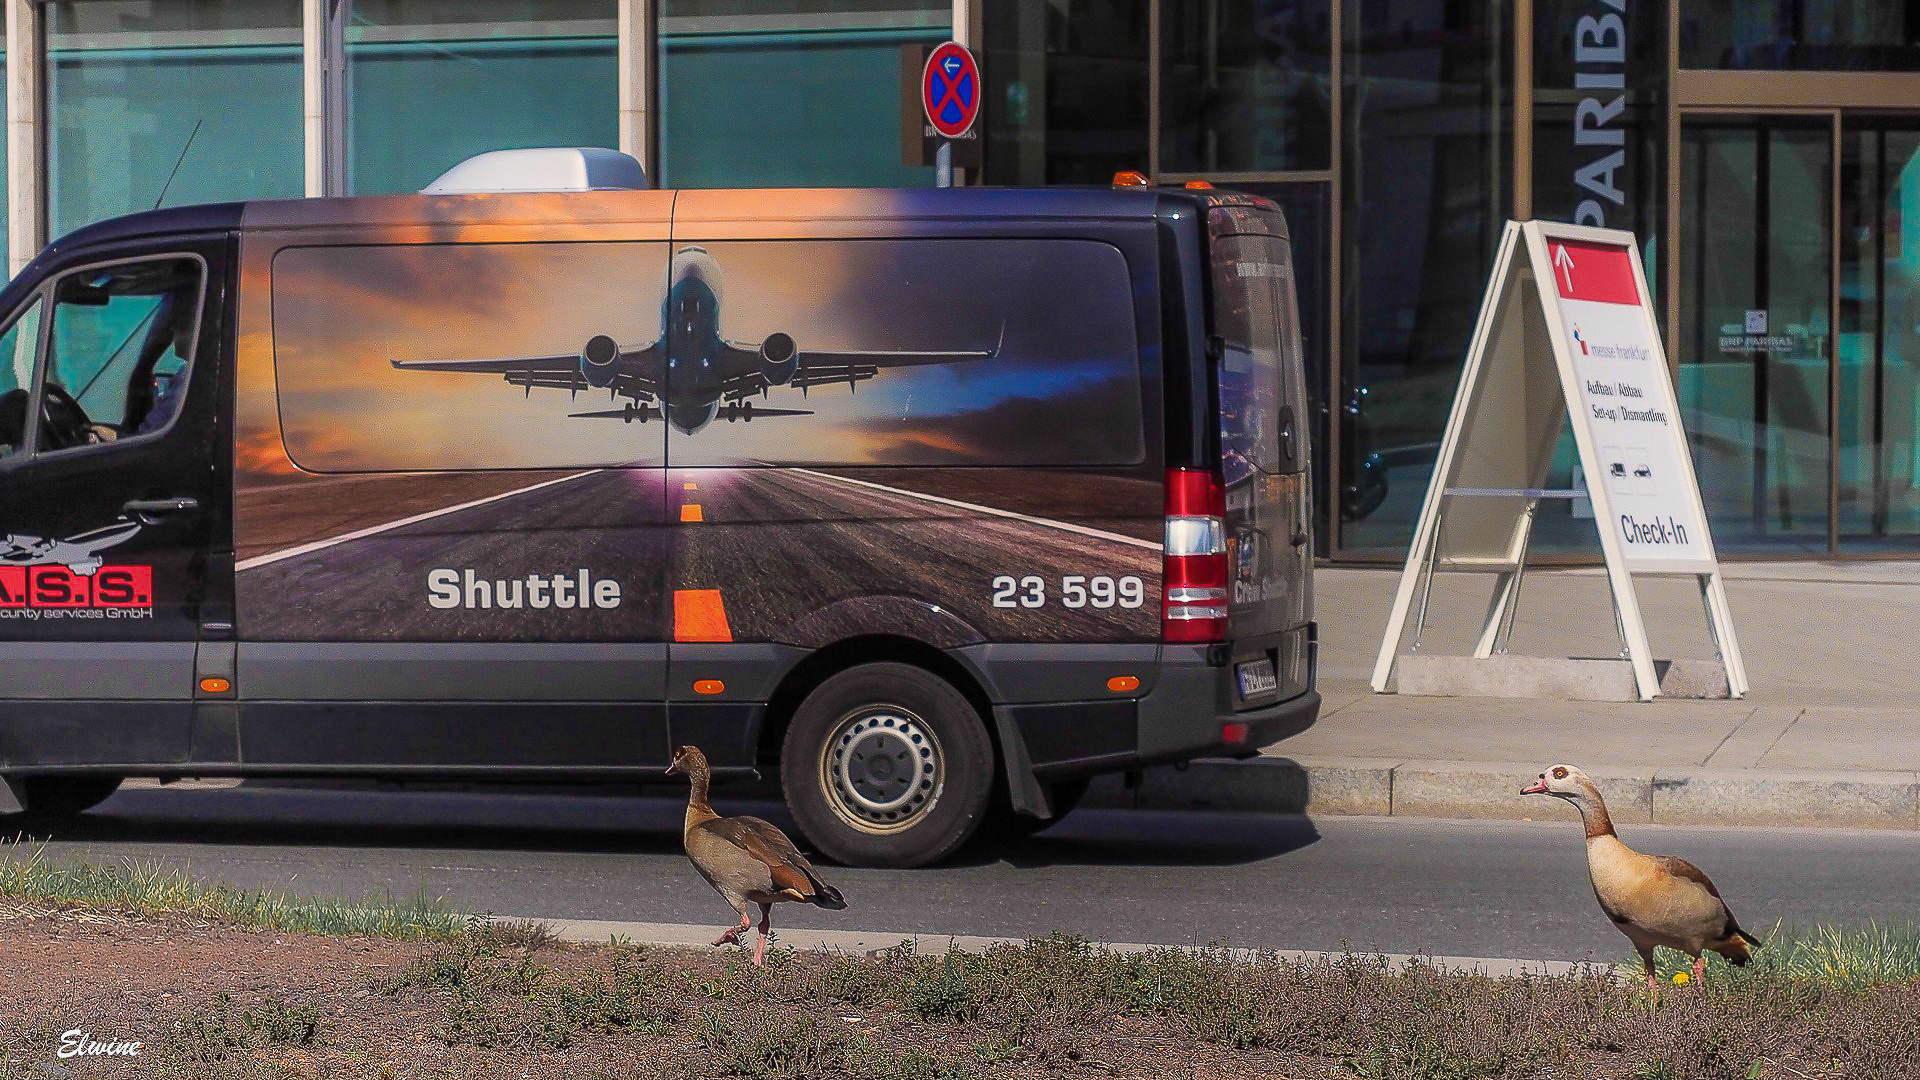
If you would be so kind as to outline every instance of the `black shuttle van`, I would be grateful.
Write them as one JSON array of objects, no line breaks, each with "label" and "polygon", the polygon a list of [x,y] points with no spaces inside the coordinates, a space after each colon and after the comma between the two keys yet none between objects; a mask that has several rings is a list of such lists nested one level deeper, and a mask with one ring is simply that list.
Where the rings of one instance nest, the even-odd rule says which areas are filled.
[{"label": "black shuttle van", "polygon": [[918,865],[944,857],[986,822],[1033,827],[1070,810],[1093,775],[1254,749],[1305,728],[1316,715],[1305,389],[1286,222],[1271,202],[1230,192],[1173,190],[670,191],[542,186],[543,153],[498,161],[483,192],[444,183],[422,195],[209,205],[139,214],[83,228],[45,251],[0,294],[0,770],[30,812],[83,812],[129,776],[344,776],[516,781],[630,781],[659,774],[677,743],[701,745],[721,778],[776,774],[811,844],[848,863]]}]

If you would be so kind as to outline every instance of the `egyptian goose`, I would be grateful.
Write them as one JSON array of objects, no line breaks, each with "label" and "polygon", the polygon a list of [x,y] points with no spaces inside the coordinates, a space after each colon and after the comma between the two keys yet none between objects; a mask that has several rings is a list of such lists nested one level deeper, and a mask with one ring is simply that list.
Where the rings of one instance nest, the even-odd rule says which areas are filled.
[{"label": "egyptian goose", "polygon": [[1656,987],[1654,949],[1658,945],[1684,952],[1693,958],[1693,980],[1704,979],[1704,950],[1716,951],[1737,967],[1749,962],[1751,947],[1761,943],[1741,928],[1709,877],[1693,864],[1677,857],[1644,855],[1630,849],[1617,837],[1601,794],[1591,779],[1576,767],[1556,763],[1520,792],[1524,795],[1544,794],[1574,803],[1585,823],[1589,872],[1594,892],[1602,911],[1633,944],[1642,959],[1649,989]]},{"label": "egyptian goose", "polygon": [[750,816],[718,817],[709,803],[710,766],[702,751],[690,745],[680,747],[666,774],[687,776],[691,784],[683,831],[684,850],[698,872],[740,914],[740,924],[729,927],[712,945],[739,944],[740,934],[753,926],[748,909],[751,903],[760,907],[759,936],[752,962],[762,966],[771,928],[771,905],[778,902],[808,902],[825,909],[840,910],[847,906],[839,891],[821,880],[810,863],[780,829],[765,820]]}]

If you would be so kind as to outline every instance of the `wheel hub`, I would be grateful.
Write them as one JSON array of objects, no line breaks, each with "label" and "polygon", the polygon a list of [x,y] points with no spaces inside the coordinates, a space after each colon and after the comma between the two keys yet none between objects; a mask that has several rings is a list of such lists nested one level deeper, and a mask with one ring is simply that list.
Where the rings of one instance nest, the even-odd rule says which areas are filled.
[{"label": "wheel hub", "polygon": [[841,721],[826,744],[823,765],[836,808],[852,822],[871,831],[892,831],[909,825],[932,805],[940,790],[944,770],[937,741],[920,719],[903,709],[872,707],[856,711]]}]

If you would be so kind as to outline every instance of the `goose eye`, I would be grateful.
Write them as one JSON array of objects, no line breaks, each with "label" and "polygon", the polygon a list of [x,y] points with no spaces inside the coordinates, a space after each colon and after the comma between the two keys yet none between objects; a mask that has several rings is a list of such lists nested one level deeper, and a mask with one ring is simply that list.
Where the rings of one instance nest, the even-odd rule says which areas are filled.
[{"label": "goose eye", "polygon": [[1560,767],[1553,770],[1553,777],[1558,780],[1567,778],[1568,772],[1564,767]]}]

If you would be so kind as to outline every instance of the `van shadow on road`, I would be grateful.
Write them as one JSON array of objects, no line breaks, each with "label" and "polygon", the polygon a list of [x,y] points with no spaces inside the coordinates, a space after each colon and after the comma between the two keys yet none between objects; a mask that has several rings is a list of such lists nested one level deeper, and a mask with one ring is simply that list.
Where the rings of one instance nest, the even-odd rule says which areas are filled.
[{"label": "van shadow on road", "polygon": [[[0,836],[30,846],[49,841],[62,849],[93,844],[341,849],[440,849],[474,851],[540,851],[595,854],[679,855],[683,802],[676,798],[609,794],[529,794],[497,790],[404,791],[368,786],[248,786],[227,790],[145,788],[124,790],[93,811],[68,820],[49,820],[25,814],[0,814]],[[1017,868],[1088,866],[1226,866],[1248,864],[1287,854],[1316,842],[1320,833],[1306,817],[1221,813],[1083,809],[1034,837],[973,842],[944,865],[962,867],[1006,863]],[[721,813],[763,816],[803,841],[781,802],[717,799]]]}]

